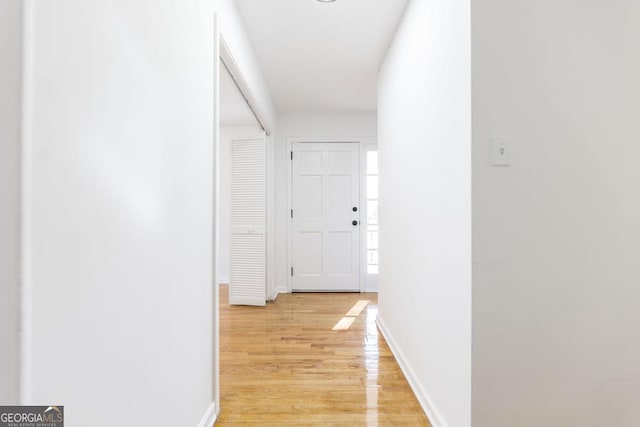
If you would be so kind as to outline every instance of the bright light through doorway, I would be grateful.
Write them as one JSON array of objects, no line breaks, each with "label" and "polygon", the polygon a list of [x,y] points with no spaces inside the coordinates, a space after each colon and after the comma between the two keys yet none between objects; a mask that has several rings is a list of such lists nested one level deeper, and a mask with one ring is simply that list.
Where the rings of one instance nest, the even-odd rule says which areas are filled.
[{"label": "bright light through doorway", "polygon": [[367,151],[366,164],[367,180],[366,178],[367,214],[367,274],[378,274],[378,234],[379,230],[378,215],[379,202],[378,197],[378,151]]}]

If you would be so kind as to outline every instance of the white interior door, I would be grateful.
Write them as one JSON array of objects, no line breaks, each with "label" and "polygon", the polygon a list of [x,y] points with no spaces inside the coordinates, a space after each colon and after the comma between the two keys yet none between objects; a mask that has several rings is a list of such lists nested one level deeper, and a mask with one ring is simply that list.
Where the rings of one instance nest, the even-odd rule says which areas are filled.
[{"label": "white interior door", "polygon": [[231,181],[231,262],[229,292],[229,303],[233,305],[253,305],[264,306],[266,301],[266,147],[265,138],[260,139],[232,141]]},{"label": "white interior door", "polygon": [[292,254],[292,291],[359,291],[359,230],[360,224],[359,187],[359,143],[292,143],[292,227],[293,231]]}]

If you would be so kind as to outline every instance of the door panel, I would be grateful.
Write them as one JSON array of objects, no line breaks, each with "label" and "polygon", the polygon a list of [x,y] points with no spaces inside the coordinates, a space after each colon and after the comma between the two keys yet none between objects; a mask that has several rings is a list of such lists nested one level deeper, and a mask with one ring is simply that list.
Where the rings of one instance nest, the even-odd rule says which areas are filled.
[{"label": "door panel", "polygon": [[328,183],[328,190],[326,196],[326,202],[327,206],[326,213],[326,218],[329,220],[336,220],[340,221],[345,219],[350,223],[352,202],[352,176],[340,176],[330,175],[327,177]]},{"label": "door panel", "polygon": [[323,237],[321,232],[316,232],[306,231],[299,234],[299,243],[298,248],[300,251],[296,268],[300,277],[314,277],[318,278],[322,276],[322,263],[323,245],[322,243]]},{"label": "door panel", "polygon": [[350,175],[352,173],[353,159],[353,152],[337,151],[333,150],[329,152],[329,172],[333,174],[345,173]]},{"label": "door panel", "polygon": [[323,165],[323,151],[302,151],[299,155],[300,168],[304,170],[308,173],[312,173],[314,171],[317,173],[322,173]]},{"label": "door panel", "polygon": [[322,205],[323,181],[321,173],[320,175],[312,175],[300,176],[298,181],[299,189],[297,193],[298,199],[298,215],[308,221],[322,221]]},{"label": "door panel", "polygon": [[266,158],[265,154],[266,144],[265,139],[232,141],[232,155],[231,226],[231,272],[229,291],[229,304],[265,306],[266,298],[266,244],[265,240],[266,230]]},{"label": "door panel", "polygon": [[[292,179],[293,237],[293,273],[292,290],[297,291],[359,291],[359,150],[358,143],[294,143],[292,147],[293,155]],[[357,211],[353,212],[353,207],[358,207]]]},{"label": "door panel", "polygon": [[330,231],[325,235],[326,239],[326,253],[325,255],[328,260],[326,264],[327,268],[326,274],[331,277],[350,277],[352,270],[351,266],[352,254],[352,232],[340,232]]}]

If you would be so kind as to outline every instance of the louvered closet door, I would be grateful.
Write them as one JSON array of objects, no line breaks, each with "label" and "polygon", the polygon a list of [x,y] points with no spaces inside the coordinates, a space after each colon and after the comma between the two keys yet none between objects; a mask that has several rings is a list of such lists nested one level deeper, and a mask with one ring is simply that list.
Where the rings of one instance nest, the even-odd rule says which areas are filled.
[{"label": "louvered closet door", "polygon": [[235,305],[265,305],[266,297],[266,251],[265,247],[266,221],[266,159],[265,152],[266,146],[265,139],[232,141],[232,164],[231,215],[231,272],[229,294],[229,303]]}]

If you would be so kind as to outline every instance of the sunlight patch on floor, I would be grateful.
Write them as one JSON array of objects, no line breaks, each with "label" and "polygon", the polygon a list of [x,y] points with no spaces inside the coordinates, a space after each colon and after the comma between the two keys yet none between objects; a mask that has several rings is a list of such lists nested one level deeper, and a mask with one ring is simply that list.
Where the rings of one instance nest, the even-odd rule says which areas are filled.
[{"label": "sunlight patch on floor", "polygon": [[347,330],[354,322],[357,317],[361,314],[365,307],[369,304],[370,300],[359,300],[334,326],[331,330],[338,331]]},{"label": "sunlight patch on floor", "polygon": [[359,300],[346,314],[346,316],[358,316],[370,302],[369,300]]},{"label": "sunlight patch on floor", "polygon": [[355,317],[342,317],[336,324],[332,329],[332,330],[336,331],[347,330],[352,325],[355,320]]}]

